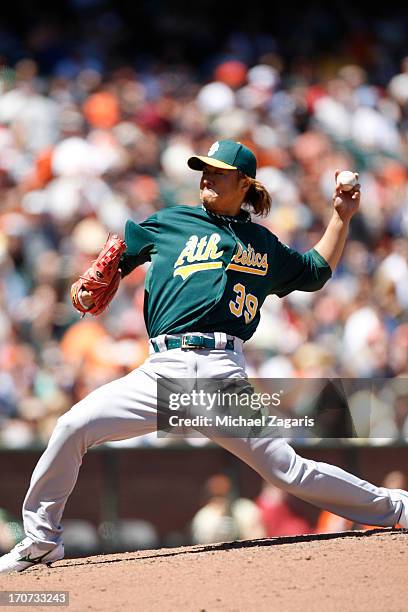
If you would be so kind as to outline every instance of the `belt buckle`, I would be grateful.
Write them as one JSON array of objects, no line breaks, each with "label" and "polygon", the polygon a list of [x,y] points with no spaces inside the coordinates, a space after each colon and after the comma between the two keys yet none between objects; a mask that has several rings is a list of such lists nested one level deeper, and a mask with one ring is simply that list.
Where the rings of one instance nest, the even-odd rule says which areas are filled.
[{"label": "belt buckle", "polygon": [[191,343],[193,342],[187,343],[189,338],[191,338],[191,334],[186,334],[181,337],[181,348],[184,349],[191,349],[202,348],[202,344],[201,343],[197,344]]}]

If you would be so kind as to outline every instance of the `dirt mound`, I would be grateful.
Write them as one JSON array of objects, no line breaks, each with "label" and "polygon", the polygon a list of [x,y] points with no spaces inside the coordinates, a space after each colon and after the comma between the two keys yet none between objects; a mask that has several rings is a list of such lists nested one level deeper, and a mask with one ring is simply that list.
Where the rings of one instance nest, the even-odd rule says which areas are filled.
[{"label": "dirt mound", "polygon": [[[68,608],[69,612],[90,610],[107,611],[122,609],[150,612],[183,611],[275,611],[376,612],[404,612],[408,610],[408,534],[402,530],[378,529],[364,532],[350,532],[318,536],[301,536],[226,543],[213,545],[133,552],[59,561],[51,569],[43,566],[30,569],[23,573],[6,576],[0,580],[2,590],[35,591],[69,591],[70,603]],[[50,610],[50,607],[36,607],[36,610]],[[24,610],[28,607],[14,608]]]}]

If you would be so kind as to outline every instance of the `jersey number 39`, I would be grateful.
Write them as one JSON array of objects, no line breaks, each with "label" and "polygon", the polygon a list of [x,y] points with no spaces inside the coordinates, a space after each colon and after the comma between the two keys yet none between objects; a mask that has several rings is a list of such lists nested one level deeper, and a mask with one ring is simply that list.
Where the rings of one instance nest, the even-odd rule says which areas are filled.
[{"label": "jersey number 39", "polygon": [[236,283],[233,288],[237,295],[234,302],[232,299],[229,303],[229,307],[231,312],[234,316],[239,317],[244,314],[246,324],[249,324],[254,318],[256,314],[258,305],[258,299],[253,295],[246,292],[245,286],[240,283]]}]

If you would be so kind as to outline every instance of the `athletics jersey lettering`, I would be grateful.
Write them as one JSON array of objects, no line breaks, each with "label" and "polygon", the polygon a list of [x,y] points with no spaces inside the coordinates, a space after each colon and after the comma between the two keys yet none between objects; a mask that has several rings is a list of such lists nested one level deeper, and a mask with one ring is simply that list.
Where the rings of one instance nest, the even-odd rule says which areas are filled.
[{"label": "athletics jersey lettering", "polygon": [[213,233],[210,237],[204,236],[199,240],[197,235],[190,236],[186,243],[186,245],[179,255],[174,265],[175,270],[172,277],[181,276],[184,281],[187,278],[192,274],[199,271],[222,268],[222,261],[213,261],[222,257],[224,250],[218,251],[217,245],[221,239],[220,233]]},{"label": "athletics jersey lettering", "polygon": [[227,270],[233,270],[251,274],[265,276],[268,270],[268,262],[267,253],[263,254],[256,252],[253,247],[249,243],[247,249],[243,249],[242,245],[238,242],[238,250],[231,259],[231,263],[227,266]]},{"label": "athletics jersey lettering", "polygon": [[196,206],[174,206],[159,211],[140,225],[130,220],[126,223],[125,239],[129,252],[123,254],[123,266],[127,274],[141,262],[152,260],[146,280],[146,298],[144,312],[149,334],[152,338],[161,334],[182,333],[189,331],[221,331],[247,340],[252,336],[259,322],[259,311],[267,295],[274,294],[282,297],[296,290],[314,291],[322,287],[331,274],[330,268],[318,252],[312,249],[303,255],[284,245],[266,228],[250,221],[243,223],[230,223],[221,219],[214,220],[200,204]]}]

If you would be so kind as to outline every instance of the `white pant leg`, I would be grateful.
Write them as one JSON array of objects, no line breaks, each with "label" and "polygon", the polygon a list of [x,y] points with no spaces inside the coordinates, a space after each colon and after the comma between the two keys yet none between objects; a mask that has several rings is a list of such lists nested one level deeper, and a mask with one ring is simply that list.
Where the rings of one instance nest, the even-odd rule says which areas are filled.
[{"label": "white pant leg", "polygon": [[[391,526],[398,523],[402,508],[402,503],[396,495],[394,500],[392,490],[376,486],[358,478],[338,467],[324,463],[306,459],[298,455],[292,447],[282,438],[224,438],[206,429],[206,435],[210,435],[212,440],[238,457],[255,470],[267,481],[310,503],[358,523],[382,526]],[[204,359],[198,356],[198,377],[207,378],[213,376],[220,378],[237,377],[244,371],[245,365],[242,355],[226,351],[224,355],[217,356],[217,352],[213,352]],[[233,367],[228,361],[234,361],[241,370]]]},{"label": "white pant leg", "polygon": [[[25,533],[35,541],[49,544],[59,542],[62,536],[61,517],[68,497],[75,485],[82,459],[88,448],[106,441],[126,439],[154,431],[156,427],[157,411],[156,389],[158,376],[172,378],[214,378],[245,378],[243,354],[230,351],[183,351],[177,349],[153,355],[138,369],[126,376],[101,387],[90,394],[59,419],[46,450],[35,468],[23,507]],[[398,521],[402,502],[391,500],[390,492],[360,480],[336,467],[303,459],[282,439],[255,439],[219,438],[213,435],[215,441],[251,466],[266,480],[284,488],[291,493],[318,506],[363,523],[379,525],[391,525]]]},{"label": "white pant leg", "polygon": [[392,526],[398,523],[402,507],[402,501],[392,498],[392,492],[385,488],[377,487],[351,474],[336,466],[303,458],[283,439],[228,438],[213,438],[214,441],[238,457],[260,474],[265,480],[314,505],[348,519],[359,523],[380,526]]},{"label": "white pant leg", "polygon": [[107,441],[126,439],[152,432],[156,429],[157,417],[156,383],[158,375],[168,377],[194,377],[193,361],[190,356],[175,350],[151,355],[140,368],[121,378],[102,386],[91,393],[59,418],[46,449],[34,470],[23,506],[24,527],[26,534],[35,541],[49,544],[60,542],[62,534],[61,517],[67,500],[75,485],[82,459],[88,448]]}]

